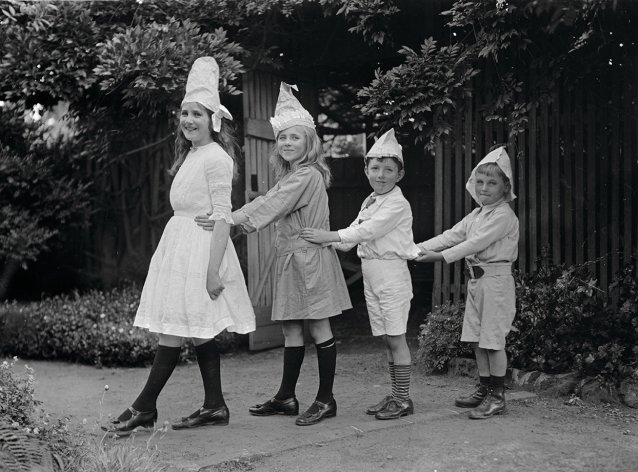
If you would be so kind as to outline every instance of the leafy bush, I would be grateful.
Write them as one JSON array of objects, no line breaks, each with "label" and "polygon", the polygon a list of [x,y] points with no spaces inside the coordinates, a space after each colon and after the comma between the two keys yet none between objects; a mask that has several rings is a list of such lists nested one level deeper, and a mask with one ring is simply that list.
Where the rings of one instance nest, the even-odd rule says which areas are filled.
[{"label": "leafy bush", "polygon": [[[0,354],[36,359],[62,360],[102,366],[140,366],[153,362],[158,336],[143,329],[132,327],[140,296],[140,289],[132,284],[107,292],[93,290],[82,295],[58,296],[27,304],[6,303],[0,309]],[[239,336],[225,332],[216,337],[219,346],[222,351],[234,350],[239,345]],[[182,359],[194,358],[193,348],[188,345],[182,351]]]},{"label": "leafy bush", "polygon": [[20,377],[14,372],[17,358],[0,362],[0,466],[10,467],[6,470],[39,470],[46,471],[63,470],[69,472],[161,471],[166,469],[160,464],[158,447],[152,444],[157,433],[165,433],[166,426],[155,431],[145,444],[141,446],[130,438],[126,441],[115,443],[106,440],[107,436],[103,434],[99,441],[92,437],[86,437],[79,429],[71,431],[68,418],[55,420],[52,416],[38,407],[39,403],[34,397],[34,386],[35,380],[32,369],[25,365],[25,377]]},{"label": "leafy bush", "polygon": [[419,346],[417,357],[423,364],[428,373],[445,371],[450,360],[457,357],[471,357],[473,352],[468,343],[461,343],[460,337],[463,321],[465,303],[449,303],[449,302],[435,308],[428,316],[427,321],[421,328],[418,338]]},{"label": "leafy bush", "polygon": [[[507,351],[512,366],[528,370],[540,370],[547,373],[574,371],[583,376],[598,376],[612,383],[632,374],[638,364],[638,283],[630,266],[614,278],[606,293],[601,290],[587,268],[587,263],[566,268],[542,264],[536,272],[524,275],[516,274],[517,312],[512,331],[508,337]],[[460,342],[464,303],[439,306],[430,315],[419,336],[419,356],[429,372],[444,371],[450,358],[471,354]]]},{"label": "leafy bush", "polygon": [[[35,379],[32,370],[28,365],[24,366],[26,376],[20,377],[14,372],[17,356],[10,360],[4,360],[0,365],[0,443],[3,435],[13,438],[5,449],[10,455],[15,448],[19,453],[12,457],[16,463],[25,466],[42,465],[53,462],[60,463],[69,463],[78,459],[80,454],[78,449],[82,443],[78,436],[70,432],[68,426],[68,419],[56,418],[39,408],[40,402],[35,399],[34,394]],[[10,470],[24,470],[20,468]]]}]

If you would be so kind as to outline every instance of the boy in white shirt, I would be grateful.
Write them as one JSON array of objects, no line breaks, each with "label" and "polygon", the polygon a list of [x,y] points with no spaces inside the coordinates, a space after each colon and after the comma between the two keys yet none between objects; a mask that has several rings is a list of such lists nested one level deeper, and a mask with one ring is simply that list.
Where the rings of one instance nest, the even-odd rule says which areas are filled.
[{"label": "boy in white shirt", "polygon": [[358,216],[348,228],[335,231],[328,231],[305,227],[301,233],[301,237],[313,243],[332,243],[339,250],[347,251],[357,245],[357,254],[361,258],[365,296],[373,336],[384,336],[392,386],[392,394],[385,397],[377,404],[368,408],[365,412],[380,420],[395,419],[414,413],[413,403],[409,396],[411,369],[411,357],[405,336],[412,295],[411,278],[406,261],[418,257],[420,250],[413,241],[411,207],[396,184],[404,177],[404,164],[401,147],[391,129],[377,140],[366,156],[364,171],[374,192],[364,200]]},{"label": "boy in white shirt", "polygon": [[466,185],[467,190],[479,206],[453,227],[440,235],[418,244],[422,251],[419,262],[431,262],[442,261],[449,263],[465,258],[470,276],[467,287],[467,295],[461,341],[473,343],[480,380],[478,388],[472,394],[457,398],[455,404],[460,407],[473,408],[468,415],[472,419],[483,419],[505,412],[504,380],[507,366],[507,358],[505,350],[505,339],[510,330],[515,314],[515,285],[511,270],[512,263],[518,258],[519,222],[509,203],[516,198],[513,189],[513,177],[509,156],[502,146],[488,153],[474,169]]}]

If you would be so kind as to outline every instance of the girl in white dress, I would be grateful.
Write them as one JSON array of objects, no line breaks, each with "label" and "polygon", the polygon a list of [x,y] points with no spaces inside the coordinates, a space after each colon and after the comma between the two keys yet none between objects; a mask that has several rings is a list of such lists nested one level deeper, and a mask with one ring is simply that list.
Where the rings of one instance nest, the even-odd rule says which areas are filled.
[{"label": "girl in white dress", "polygon": [[[170,190],[170,201],[175,214],[169,221],[151,261],[134,324],[159,334],[158,349],[146,384],[136,401],[105,429],[120,436],[129,435],[139,427],[152,427],[157,419],[156,400],[178,362],[184,337],[193,340],[206,394],[203,406],[192,414],[173,424],[173,430],[208,425],[226,425],[229,421],[229,413],[222,394],[220,374],[220,358],[214,337],[225,329],[232,332],[247,333],[255,329],[255,317],[234,247],[229,238],[231,219],[231,185],[236,167],[233,159],[235,144],[227,122],[221,118],[232,119],[230,113],[220,104],[218,90],[219,69],[213,57],[202,57],[195,61],[188,78],[185,96],[182,103],[175,147],[176,159],[170,171],[175,177]],[[208,212],[216,224],[212,232],[200,231],[193,217],[202,212]]]}]

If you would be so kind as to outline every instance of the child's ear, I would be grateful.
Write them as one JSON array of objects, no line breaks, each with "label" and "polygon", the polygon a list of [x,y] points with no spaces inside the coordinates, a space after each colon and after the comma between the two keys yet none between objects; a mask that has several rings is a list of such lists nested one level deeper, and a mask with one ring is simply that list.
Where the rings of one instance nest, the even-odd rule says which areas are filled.
[{"label": "child's ear", "polygon": [[401,169],[400,171],[399,169],[397,181],[398,182],[404,177],[405,173],[404,169]]}]

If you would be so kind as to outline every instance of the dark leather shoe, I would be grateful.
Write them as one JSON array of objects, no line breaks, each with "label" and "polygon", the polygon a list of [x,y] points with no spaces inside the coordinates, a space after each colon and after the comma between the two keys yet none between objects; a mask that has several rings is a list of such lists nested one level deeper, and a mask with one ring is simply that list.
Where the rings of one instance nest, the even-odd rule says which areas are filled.
[{"label": "dark leather shoe", "polygon": [[398,419],[403,416],[413,414],[414,411],[412,399],[403,400],[392,398],[388,403],[384,409],[378,412],[375,416],[376,419],[381,420],[385,420]]},{"label": "dark leather shoe", "polygon": [[463,408],[474,408],[478,407],[487,395],[489,389],[488,385],[479,384],[476,386],[476,390],[469,395],[461,396],[455,400],[455,406]]},{"label": "dark leather shoe", "polygon": [[468,415],[470,419],[485,419],[505,412],[506,408],[504,388],[491,388],[484,400],[477,407],[470,411]]},{"label": "dark leather shoe", "polygon": [[110,433],[113,433],[120,437],[128,436],[139,429],[148,428],[153,428],[157,421],[158,413],[156,409],[151,411],[141,412],[137,411],[132,407],[128,407],[129,411],[131,412],[131,416],[128,420],[122,421],[117,420],[112,421],[108,427],[102,427],[102,429]]},{"label": "dark leather shoe", "polygon": [[299,415],[299,403],[295,396],[282,400],[278,400],[274,397],[263,404],[258,404],[249,408],[249,413],[256,416],[269,416],[278,414],[289,415]]},{"label": "dark leather shoe", "polygon": [[374,405],[367,408],[365,412],[369,415],[376,415],[376,414],[384,409],[390,400],[394,399],[391,395],[387,395],[378,403]]},{"label": "dark leather shoe", "polygon": [[230,414],[226,404],[214,409],[200,408],[199,410],[187,417],[183,417],[180,422],[176,422],[171,425],[172,429],[176,430],[192,428],[209,425],[228,425],[229,423]]},{"label": "dark leather shoe", "polygon": [[310,408],[296,419],[296,425],[302,426],[313,425],[326,418],[333,417],[337,415],[337,404],[333,397],[328,403],[323,403],[316,400],[310,407]]}]

